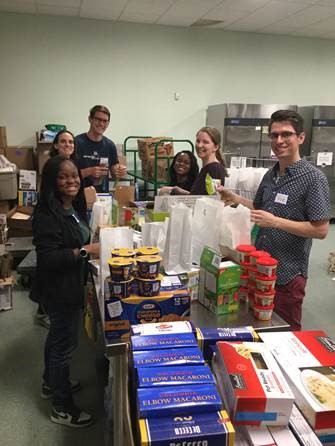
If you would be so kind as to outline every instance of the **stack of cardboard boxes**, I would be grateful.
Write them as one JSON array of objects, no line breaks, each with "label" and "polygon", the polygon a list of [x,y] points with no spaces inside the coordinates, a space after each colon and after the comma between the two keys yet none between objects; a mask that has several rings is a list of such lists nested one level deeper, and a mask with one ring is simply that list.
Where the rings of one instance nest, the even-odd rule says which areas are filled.
[{"label": "stack of cardboard boxes", "polygon": [[153,138],[146,138],[138,139],[138,154],[142,164],[142,177],[149,180],[155,180],[155,152],[157,146],[157,156],[158,156],[156,168],[157,168],[157,181],[168,181],[168,176],[169,158],[173,158],[173,145],[170,137],[157,137]]}]

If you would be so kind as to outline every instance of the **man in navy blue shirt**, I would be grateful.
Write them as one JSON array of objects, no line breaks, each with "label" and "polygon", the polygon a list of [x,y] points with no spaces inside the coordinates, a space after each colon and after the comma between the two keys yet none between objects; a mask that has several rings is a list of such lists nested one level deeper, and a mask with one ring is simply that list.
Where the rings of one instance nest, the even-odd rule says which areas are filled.
[{"label": "man in navy blue shirt", "polygon": [[330,214],[330,207],[329,186],[325,175],[309,162],[300,158],[299,147],[304,141],[303,120],[299,114],[291,110],[280,110],[272,114],[269,125],[269,135],[272,149],[278,160],[274,167],[267,172],[263,178],[253,201],[246,199],[226,190],[222,187],[218,188],[222,198],[227,203],[239,203],[251,209],[251,221],[260,227],[256,242],[257,249],[265,250],[278,260],[276,291],[274,303],[276,312],[291,325],[292,330],[301,330],[302,306],[308,273],[308,263],[313,238],[324,239],[328,233]]},{"label": "man in navy blue shirt", "polygon": [[119,164],[116,147],[113,141],[103,135],[110,123],[110,112],[107,107],[100,105],[96,105],[90,110],[89,119],[90,127],[88,132],[75,136],[76,150],[78,157],[78,162],[84,181],[84,187],[94,185],[98,192],[108,192],[108,183],[109,171],[113,178],[120,178],[126,174],[126,167]]}]

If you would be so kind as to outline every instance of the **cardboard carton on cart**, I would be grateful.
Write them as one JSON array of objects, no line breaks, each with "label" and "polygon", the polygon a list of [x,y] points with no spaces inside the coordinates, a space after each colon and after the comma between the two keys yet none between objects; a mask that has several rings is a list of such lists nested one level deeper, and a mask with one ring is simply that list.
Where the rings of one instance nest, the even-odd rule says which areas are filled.
[{"label": "cardboard carton on cart", "polygon": [[202,253],[200,263],[199,288],[199,299],[200,303],[213,312],[220,315],[237,311],[239,307],[238,293],[238,289],[240,285],[240,274],[241,270],[239,265],[230,261],[221,262],[221,254],[209,247],[205,247]]},{"label": "cardboard carton on cart", "polygon": [[335,442],[335,341],[328,337],[324,330],[312,331],[269,333],[260,334],[261,338],[273,354],[283,371],[296,398],[296,403],[320,439],[326,443]]},{"label": "cardboard carton on cart", "polygon": [[233,422],[237,425],[251,425],[255,426],[274,425],[287,425],[292,411],[294,396],[277,363],[269,350],[262,342],[218,342],[214,365],[219,388],[222,396],[226,401]]}]

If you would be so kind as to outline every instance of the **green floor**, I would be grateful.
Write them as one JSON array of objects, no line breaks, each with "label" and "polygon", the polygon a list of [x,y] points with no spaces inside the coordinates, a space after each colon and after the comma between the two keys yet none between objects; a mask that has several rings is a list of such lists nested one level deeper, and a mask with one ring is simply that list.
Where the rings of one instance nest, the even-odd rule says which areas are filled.
[{"label": "green floor", "polygon": [[[1,446],[64,446],[103,445],[104,439],[103,408],[103,390],[101,374],[101,365],[103,354],[100,348],[92,344],[82,332],[80,346],[74,360],[73,377],[81,379],[83,388],[76,396],[76,401],[79,406],[96,416],[96,423],[89,428],[74,430],[51,423],[48,418],[51,402],[43,400],[39,397],[41,382],[43,345],[47,329],[34,325],[33,318],[36,307],[27,297],[27,291],[16,286],[14,296],[14,309],[0,313],[0,341],[0,442]],[[335,320],[334,315],[335,301],[335,275],[327,274],[327,258],[330,251],[335,250],[335,225],[331,225],[330,232],[325,241],[314,241],[310,264],[310,274],[303,312],[303,329],[323,329],[335,338]]]}]

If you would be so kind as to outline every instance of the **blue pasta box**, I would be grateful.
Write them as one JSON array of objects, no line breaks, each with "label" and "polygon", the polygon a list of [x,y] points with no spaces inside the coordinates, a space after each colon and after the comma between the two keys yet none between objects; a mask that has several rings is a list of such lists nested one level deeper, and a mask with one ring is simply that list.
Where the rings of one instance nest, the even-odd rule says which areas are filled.
[{"label": "blue pasta box", "polygon": [[135,368],[142,367],[157,367],[173,365],[197,365],[204,364],[204,359],[202,353],[198,347],[194,347],[190,348],[177,348],[165,349],[146,351],[137,351],[133,352],[133,364]]},{"label": "blue pasta box", "polygon": [[215,411],[221,410],[222,406],[222,401],[214,384],[196,384],[195,385],[175,386],[159,386],[152,388],[139,388],[137,391],[137,396],[138,412],[139,418],[155,418],[174,414],[185,415],[196,413]]},{"label": "blue pasta box", "polygon": [[205,360],[211,360],[214,349],[215,352],[215,346],[216,342],[221,341],[240,341],[247,342],[259,341],[259,336],[251,326],[241,326],[243,327],[227,328],[220,327],[212,328],[213,327],[205,328],[196,328],[196,335],[199,347],[203,353]]},{"label": "blue pasta box", "polygon": [[235,434],[234,428],[226,412],[222,410],[220,411],[197,414],[189,414],[185,416],[169,416],[156,419],[139,419],[140,446],[173,446],[186,445],[219,446],[234,446]]},{"label": "blue pasta box", "polygon": [[160,386],[196,384],[215,384],[214,378],[209,366],[205,365],[187,367],[184,365],[180,366],[146,367],[137,369],[137,379],[139,388]]},{"label": "blue pasta box", "polygon": [[169,348],[188,347],[197,347],[198,345],[195,336],[191,333],[182,333],[178,334],[169,334],[157,335],[139,336],[139,335],[131,337],[132,351],[146,350],[152,350]]}]

